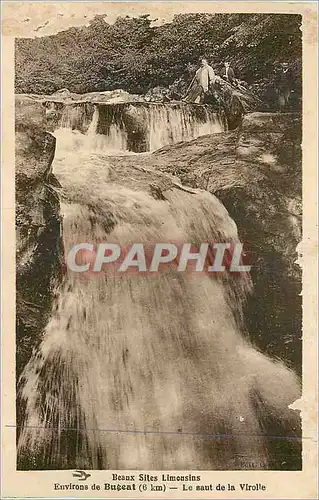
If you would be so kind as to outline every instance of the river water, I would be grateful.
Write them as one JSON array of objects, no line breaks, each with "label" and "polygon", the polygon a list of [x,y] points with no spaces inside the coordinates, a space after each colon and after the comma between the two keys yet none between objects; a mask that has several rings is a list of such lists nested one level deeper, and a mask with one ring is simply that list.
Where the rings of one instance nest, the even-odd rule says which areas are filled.
[{"label": "river water", "polygon": [[[240,320],[243,302],[251,289],[250,277],[245,274],[234,279],[228,276],[212,277],[206,274],[180,273],[170,267],[165,273],[111,275],[104,272],[82,276],[66,269],[62,284],[57,289],[51,318],[44,333],[41,345],[24,370],[20,384],[20,397],[25,407],[25,417],[18,443],[18,452],[22,463],[29,457],[29,468],[134,469],[159,470],[268,468],[271,462],[265,425],[266,415],[290,429],[296,424],[294,413],[287,408],[301,393],[296,375],[280,362],[269,359],[252,346]],[[62,186],[63,239],[66,253],[77,242],[111,242],[125,246],[133,243],[238,241],[236,225],[217,198],[205,191],[184,189],[169,177],[150,170],[135,167],[134,163],[118,164],[109,151],[95,148],[97,117],[94,113],[86,135],[79,146],[79,133],[64,126],[56,131],[57,149],[53,169]],[[162,196],[154,196],[154,184]]]}]

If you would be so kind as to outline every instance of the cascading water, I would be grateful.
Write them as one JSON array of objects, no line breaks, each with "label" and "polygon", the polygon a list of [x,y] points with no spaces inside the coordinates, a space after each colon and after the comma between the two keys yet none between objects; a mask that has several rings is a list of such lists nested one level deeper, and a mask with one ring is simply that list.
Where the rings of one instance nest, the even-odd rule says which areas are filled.
[{"label": "cascading water", "polygon": [[[249,462],[249,468],[264,469],[271,466],[272,458],[268,456],[268,440],[261,415],[267,415],[284,428],[298,427],[298,419],[288,405],[299,397],[299,384],[294,374],[279,362],[273,361],[255,350],[243,336],[233,310],[240,311],[250,286],[250,280],[244,276],[231,283],[228,276],[218,279],[194,273],[179,273],[172,268],[154,276],[140,274],[115,276],[99,273],[83,276],[67,270],[63,282],[57,291],[51,318],[44,333],[42,344],[26,366],[20,382],[19,397],[25,411],[18,442],[19,467],[30,469],[52,468],[115,469],[242,469]],[[179,188],[166,176],[125,164],[118,165],[109,156],[76,150],[66,155],[58,134],[54,172],[63,186],[63,235],[66,254],[76,242],[113,242],[124,246],[137,242],[200,242],[237,240],[236,226],[221,203],[207,192],[196,190],[190,192]],[[95,136],[98,120],[95,110],[86,137]],[[159,200],[152,193],[150,186],[158,186],[162,194]],[[282,390],[277,389],[279,380]]]},{"label": "cascading water", "polygon": [[145,103],[131,104],[118,104],[108,105],[98,104],[78,103],[64,106],[55,133],[64,144],[65,149],[71,150],[78,148],[110,154],[116,154],[120,153],[154,151],[164,146],[173,144],[183,141],[189,141],[203,135],[219,133],[225,128],[221,118],[207,106],[203,106],[188,104],[151,104]]},{"label": "cascading water", "polygon": [[200,107],[192,105],[153,105],[149,107],[135,106],[131,105],[129,109],[131,116],[135,117],[137,123],[146,123],[146,136],[147,150],[154,151],[166,145],[170,145],[191,140],[203,135],[213,134],[222,132],[223,128],[217,114],[211,111],[208,107],[204,106]]}]

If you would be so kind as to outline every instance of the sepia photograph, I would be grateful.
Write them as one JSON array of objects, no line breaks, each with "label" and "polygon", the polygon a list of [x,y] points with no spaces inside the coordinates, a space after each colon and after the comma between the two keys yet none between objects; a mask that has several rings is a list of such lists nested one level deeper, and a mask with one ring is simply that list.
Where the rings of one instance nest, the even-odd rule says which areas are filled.
[{"label": "sepia photograph", "polygon": [[[300,401],[303,390],[303,291],[302,274],[303,204],[303,94],[303,15],[291,12],[214,11],[213,2],[202,3],[164,2],[19,2],[19,11],[14,18],[15,2],[7,2],[7,21],[14,44],[15,240],[15,421],[4,422],[15,429],[16,471],[74,471],[72,480],[83,479],[82,490],[93,471],[115,471],[103,490],[130,490],[135,481],[168,485],[174,481],[200,485],[202,471],[303,471],[304,431]],[[56,482],[55,490],[76,489]]]},{"label": "sepia photograph", "polygon": [[[260,469],[299,470],[301,466],[301,434],[299,413],[288,406],[300,397],[301,353],[301,270],[297,262],[297,246],[301,238],[301,115],[302,86],[301,15],[262,14],[181,14],[160,22],[146,13],[138,16],[120,15],[109,24],[106,7],[105,14],[98,14],[82,26],[70,27],[49,35],[41,34],[50,21],[34,28],[34,36],[15,40],[17,301],[16,346],[18,468],[22,470],[47,469]],[[175,264],[183,249],[169,262],[149,272],[156,244],[162,245],[160,256],[170,256],[167,244],[190,245],[189,254],[199,254],[201,245],[227,244],[242,242],[244,259],[252,270],[234,273],[227,264],[225,270],[197,273],[193,266],[180,271]],[[112,256],[107,244],[115,244],[133,261],[120,273],[114,259],[93,270],[98,252]],[[94,250],[80,248],[72,260],[89,270],[70,269],[67,258],[74,247],[83,243],[94,245]],[[144,244],[146,268],[142,266],[134,244]]]}]

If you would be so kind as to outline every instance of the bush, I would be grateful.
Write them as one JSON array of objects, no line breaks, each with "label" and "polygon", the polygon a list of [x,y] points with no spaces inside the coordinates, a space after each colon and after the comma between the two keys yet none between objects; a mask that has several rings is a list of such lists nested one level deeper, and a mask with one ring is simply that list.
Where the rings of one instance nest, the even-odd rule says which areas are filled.
[{"label": "bush", "polygon": [[272,80],[274,72],[274,65],[284,61],[289,63],[294,69],[294,78],[301,83],[301,16],[280,14],[185,14],[175,16],[172,22],[159,26],[152,26],[152,21],[147,14],[136,18],[119,17],[113,25],[106,23],[103,16],[96,16],[87,27],[71,28],[55,35],[30,39],[16,39],[16,92],[48,94],[66,86],[70,91],[80,93],[109,90],[120,88],[133,93],[145,93],[153,87],[168,87],[182,77],[186,82],[191,79],[199,57],[205,54],[217,72],[222,72],[224,59],[229,60],[234,68],[237,77],[250,83],[266,78]]}]

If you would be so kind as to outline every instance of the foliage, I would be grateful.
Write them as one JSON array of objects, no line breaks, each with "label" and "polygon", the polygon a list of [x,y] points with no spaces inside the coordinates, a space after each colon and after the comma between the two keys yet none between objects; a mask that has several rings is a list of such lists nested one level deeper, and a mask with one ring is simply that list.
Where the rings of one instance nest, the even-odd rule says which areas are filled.
[{"label": "foliage", "polygon": [[61,88],[67,88],[71,91],[80,93],[121,88],[133,93],[146,93],[149,89],[159,86],[167,87],[182,77],[187,82],[192,78],[199,57],[205,55],[216,71],[220,75],[225,59],[229,60],[235,70],[236,76],[250,83],[263,79],[272,80],[274,72],[274,65],[287,61],[293,69],[293,78],[300,81],[301,55],[301,16],[288,14],[182,14],[174,17],[173,22],[154,27],[148,14],[135,18],[119,17],[112,26],[107,23],[104,16],[96,16],[89,25],[78,28],[71,28],[55,35],[30,39],[16,39],[16,91],[20,93],[51,93]]}]

